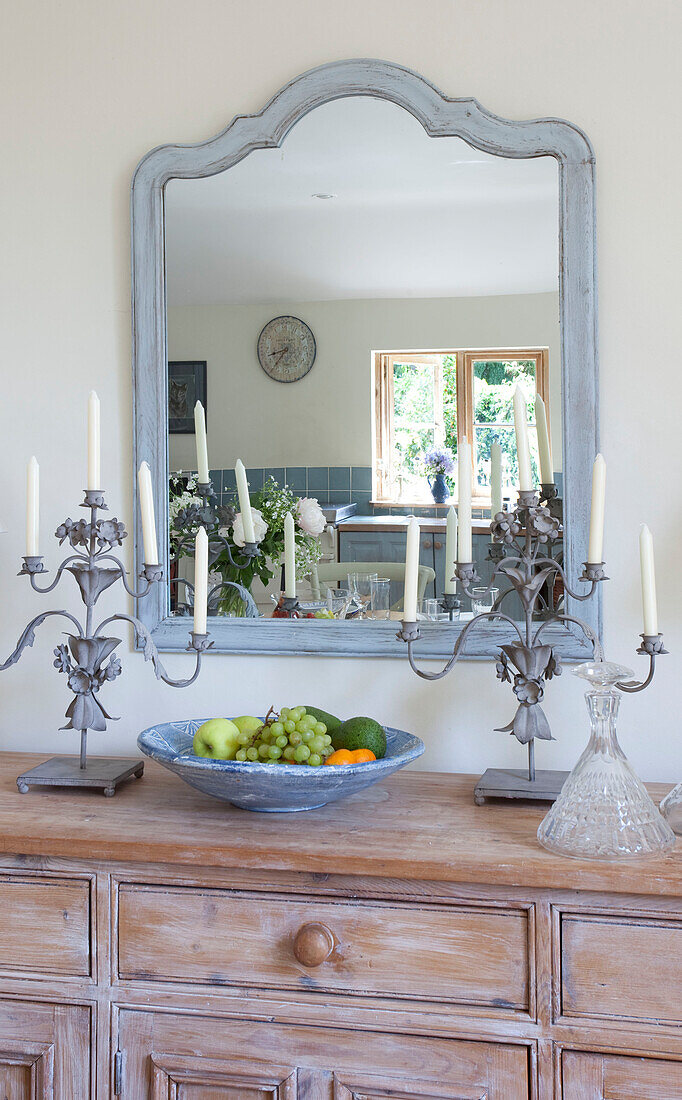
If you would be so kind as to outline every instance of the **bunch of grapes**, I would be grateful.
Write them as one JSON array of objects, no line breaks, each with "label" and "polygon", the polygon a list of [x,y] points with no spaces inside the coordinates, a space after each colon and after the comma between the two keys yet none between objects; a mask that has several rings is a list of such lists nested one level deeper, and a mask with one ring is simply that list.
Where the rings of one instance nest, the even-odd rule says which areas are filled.
[{"label": "bunch of grapes", "polygon": [[253,734],[243,735],[239,738],[240,747],[236,754],[236,760],[269,763],[303,764],[315,767],[320,766],[333,751],[331,736],[327,732],[327,726],[312,715],[307,714],[305,707],[300,706],[292,708],[282,708],[279,716],[270,713],[262,727]]}]

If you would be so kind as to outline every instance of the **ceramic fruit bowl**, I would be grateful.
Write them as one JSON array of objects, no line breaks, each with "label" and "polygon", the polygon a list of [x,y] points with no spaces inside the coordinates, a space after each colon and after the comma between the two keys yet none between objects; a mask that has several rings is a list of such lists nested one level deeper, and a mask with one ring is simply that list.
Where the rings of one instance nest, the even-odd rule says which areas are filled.
[{"label": "ceramic fruit bowl", "polygon": [[401,730],[385,727],[387,742],[386,756],[380,760],[362,764],[338,766],[314,766],[214,760],[195,756],[192,752],[193,735],[204,719],[157,724],[143,731],[138,738],[138,745],[142,753],[161,764],[191,786],[206,794],[244,809],[263,812],[289,812],[313,809],[363,790],[415,760],[423,753],[425,746],[419,738]]}]

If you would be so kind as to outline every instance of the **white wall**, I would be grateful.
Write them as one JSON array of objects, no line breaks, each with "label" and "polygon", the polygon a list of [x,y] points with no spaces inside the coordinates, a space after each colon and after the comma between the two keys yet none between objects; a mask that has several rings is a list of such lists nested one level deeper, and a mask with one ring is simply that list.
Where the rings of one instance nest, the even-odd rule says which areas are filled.
[{"label": "white wall", "polygon": [[[169,359],[207,359],[208,427],[211,468],[231,467],[239,456],[248,467],[314,465],[371,465],[372,350],[550,346],[552,439],[560,440],[560,359],[557,293],[479,297],[394,300],[379,299],[276,303],[247,305],[175,306],[168,309]],[[316,360],[309,374],[294,384],[281,385],[268,377],[258,364],[256,342],[263,325],[272,317],[288,313],[301,317],[313,330],[317,346]],[[194,435],[170,435],[170,469],[193,469],[196,464]],[[560,446],[555,446],[557,471],[562,469]]]},{"label": "white wall", "polygon": [[[564,116],[586,129],[597,155],[603,451],[608,461],[606,640],[611,657],[642,667],[634,652],[640,625],[637,554],[637,523],[645,519],[655,532],[662,624],[669,650],[651,690],[623,702],[622,733],[627,754],[646,777],[682,779],[679,695],[682,647],[682,587],[678,579],[681,516],[679,303],[682,298],[682,222],[679,211],[679,57],[682,40],[682,6],[671,0],[645,5],[636,0],[477,0],[344,0],[266,0],[248,5],[239,0],[60,0],[27,0],[4,8],[1,45],[3,168],[1,182],[3,229],[0,275],[3,490],[0,511],[10,533],[0,536],[3,650],[8,653],[29,615],[73,600],[68,595],[41,599],[15,576],[23,549],[24,467],[32,451],[43,463],[43,544],[53,568],[58,552],[50,533],[66,514],[75,515],[84,479],[84,411],[89,387],[96,386],[103,402],[103,467],[113,511],[129,520],[132,498],[128,183],[139,157],[159,142],[201,140],[219,131],[236,112],[256,111],[288,79],[313,65],[342,57],[378,56],[411,66],[453,96],[474,96],[496,114],[514,118]],[[131,751],[138,729],[158,719],[214,712],[242,713],[270,703],[314,700],[333,711],[362,710],[421,734],[429,746],[422,765],[474,771],[523,756],[510,737],[491,731],[510,719],[514,702],[487,662],[462,668],[436,684],[422,683],[400,661],[210,658],[198,684],[179,694],[163,686],[125,644],[123,677],[103,691],[103,701],[124,719],[91,741],[99,751]],[[1,675],[0,747],[76,750],[76,736],[56,733],[69,698],[63,678],[51,666],[51,650],[60,638],[48,622],[19,665]],[[547,708],[558,742],[538,746],[539,765],[568,766],[575,760],[586,738],[586,719],[580,684],[567,674],[549,687]],[[167,661],[173,671],[188,667],[185,655]]]}]

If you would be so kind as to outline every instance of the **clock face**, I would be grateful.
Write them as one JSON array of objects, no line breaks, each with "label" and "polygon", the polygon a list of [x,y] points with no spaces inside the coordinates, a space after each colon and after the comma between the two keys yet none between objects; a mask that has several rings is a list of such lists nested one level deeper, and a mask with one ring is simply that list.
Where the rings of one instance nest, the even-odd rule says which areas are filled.
[{"label": "clock face", "polygon": [[257,351],[260,364],[265,372],[273,379],[280,382],[294,382],[305,376],[313,366],[316,354],[316,345],[312,330],[301,320],[293,316],[279,316],[268,322],[261,332],[258,340]]}]

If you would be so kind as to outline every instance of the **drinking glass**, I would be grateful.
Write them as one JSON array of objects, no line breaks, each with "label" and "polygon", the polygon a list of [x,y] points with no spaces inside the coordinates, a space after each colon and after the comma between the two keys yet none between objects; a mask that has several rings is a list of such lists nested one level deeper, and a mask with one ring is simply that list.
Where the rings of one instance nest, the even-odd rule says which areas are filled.
[{"label": "drinking glass", "polygon": [[390,578],[376,578],[371,581],[370,589],[371,591],[371,606],[373,618],[382,620],[389,619],[390,615]]},{"label": "drinking glass", "polygon": [[434,598],[426,598],[421,600],[420,609],[420,613],[422,620],[431,621],[438,621],[439,616],[441,609],[439,600]]},{"label": "drinking glass", "polygon": [[499,588],[492,588],[488,590],[484,587],[477,587],[472,589],[471,604],[471,608],[474,615],[491,611],[499,594]]},{"label": "drinking glass", "polygon": [[378,580],[378,573],[359,573],[357,572],[348,574],[348,586],[354,598],[360,606],[360,612],[359,617],[364,618],[371,602],[371,587],[372,581]]},{"label": "drinking glass", "polygon": [[327,587],[326,600],[328,610],[332,613],[335,618],[344,620],[354,596],[349,588],[335,588]]}]

